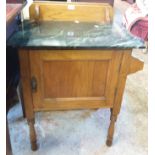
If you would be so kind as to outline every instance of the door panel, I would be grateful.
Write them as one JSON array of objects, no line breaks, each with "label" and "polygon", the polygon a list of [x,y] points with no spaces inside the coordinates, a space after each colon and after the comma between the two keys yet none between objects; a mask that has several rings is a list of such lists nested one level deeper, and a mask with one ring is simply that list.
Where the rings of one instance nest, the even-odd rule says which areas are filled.
[{"label": "door panel", "polygon": [[75,61],[63,61],[59,60],[57,61],[43,61],[43,78],[44,98],[55,98],[76,97],[103,97],[104,95],[105,87],[108,65],[108,61],[99,61],[87,60],[79,61],[81,60]]},{"label": "door panel", "polygon": [[36,78],[37,82],[37,91],[33,93],[33,102],[35,110],[39,110],[41,108],[45,110],[65,109],[86,108],[113,107],[114,92],[116,87],[118,72],[121,56],[121,52],[105,51],[75,51],[46,51],[40,50],[39,52],[33,50],[30,54],[31,76]]}]

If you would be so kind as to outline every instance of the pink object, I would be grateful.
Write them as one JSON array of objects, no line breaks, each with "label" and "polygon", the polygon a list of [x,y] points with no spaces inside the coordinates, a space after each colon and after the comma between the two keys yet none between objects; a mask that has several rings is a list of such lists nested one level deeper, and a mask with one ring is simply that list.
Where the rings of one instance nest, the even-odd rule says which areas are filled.
[{"label": "pink object", "polygon": [[8,4],[7,2],[6,7],[6,22],[9,22],[12,18],[16,16],[17,14],[21,9],[22,8],[22,4]]},{"label": "pink object", "polygon": [[135,35],[136,36],[141,38],[146,41],[148,40],[148,18],[147,14],[142,12],[138,7],[137,4],[133,4],[130,8],[127,9],[124,15],[124,20],[123,22],[125,26],[131,34]]},{"label": "pink object", "polygon": [[140,20],[138,21],[132,26],[130,31],[131,31],[132,34],[141,38],[146,41],[148,41],[148,21],[144,20]]}]

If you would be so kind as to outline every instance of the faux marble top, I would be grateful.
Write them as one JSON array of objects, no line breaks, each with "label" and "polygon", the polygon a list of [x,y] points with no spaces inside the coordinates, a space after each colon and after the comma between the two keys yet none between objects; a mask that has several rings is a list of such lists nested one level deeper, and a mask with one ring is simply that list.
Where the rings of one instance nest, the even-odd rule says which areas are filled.
[{"label": "faux marble top", "polygon": [[134,36],[129,33],[123,26],[120,21],[121,21],[121,16],[119,13],[115,13],[115,17],[114,18],[113,23],[106,24],[104,23],[82,22],[76,21],[69,22],[63,21],[49,21],[37,22],[28,20],[23,22],[19,27],[19,30],[13,34],[11,38],[8,40],[7,45],[10,46],[21,48],[25,47],[30,48],[34,48],[67,49],[93,49],[116,48],[121,49],[140,48],[144,48],[144,43],[141,39]]}]

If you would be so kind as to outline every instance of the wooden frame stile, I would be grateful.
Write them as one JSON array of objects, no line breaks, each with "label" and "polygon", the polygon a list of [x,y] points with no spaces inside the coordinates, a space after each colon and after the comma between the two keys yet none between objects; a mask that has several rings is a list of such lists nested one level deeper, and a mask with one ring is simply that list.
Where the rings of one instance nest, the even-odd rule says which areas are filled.
[{"label": "wooden frame stile", "polygon": [[23,94],[25,110],[26,116],[29,126],[30,137],[31,143],[31,149],[33,150],[37,150],[37,145],[36,134],[34,124],[35,124],[34,111],[32,97],[31,87],[30,83],[31,75],[30,71],[29,54],[28,50],[24,49],[20,49],[18,53],[19,53],[20,68],[20,72],[22,87],[24,93]]},{"label": "wooden frame stile", "polygon": [[114,101],[113,108],[111,108],[111,113],[110,120],[111,120],[108,131],[107,139],[106,143],[109,147],[110,146],[112,145],[113,137],[114,133],[115,123],[117,119],[118,114],[119,114],[122,102],[123,94],[124,90],[127,77],[127,76],[129,72],[130,67],[131,55],[132,51],[131,50],[127,50],[123,52],[122,57],[122,58],[119,70],[119,76],[117,80],[117,86],[115,90],[115,96]]},{"label": "wooden frame stile", "polygon": [[114,103],[113,108],[112,114],[115,115],[119,114],[121,107],[122,99],[124,91],[127,78],[128,75],[136,72],[143,69],[144,64],[145,63],[136,58],[132,56],[132,50],[130,49],[128,50],[124,50],[122,58],[121,63],[119,74],[117,85],[117,89],[116,91]]}]

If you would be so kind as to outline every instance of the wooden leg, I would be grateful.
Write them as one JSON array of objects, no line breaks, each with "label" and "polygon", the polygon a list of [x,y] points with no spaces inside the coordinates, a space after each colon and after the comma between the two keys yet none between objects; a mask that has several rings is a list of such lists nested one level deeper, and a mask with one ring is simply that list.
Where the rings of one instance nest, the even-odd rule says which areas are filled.
[{"label": "wooden leg", "polygon": [[112,118],[111,119],[112,116],[113,108],[110,108],[111,115],[110,116],[110,121]]},{"label": "wooden leg", "polygon": [[111,108],[111,115],[110,119],[111,119],[110,125],[108,130],[108,134],[106,144],[107,146],[111,146],[112,144],[114,132],[115,127],[115,123],[117,119],[117,115],[113,115],[112,110]]},{"label": "wooden leg", "polygon": [[[114,132],[115,127],[115,123],[117,119],[117,117],[120,111],[122,100],[124,90],[127,76],[129,73],[129,72],[133,72],[133,67],[136,71],[137,67],[136,69],[132,66],[130,65],[132,64],[131,62],[131,51],[127,51],[123,53],[121,66],[120,67],[120,71],[117,83],[117,90],[115,96],[113,107],[113,108],[109,109],[111,110],[111,115],[110,119],[111,119],[110,125],[108,131],[107,141],[106,142],[107,146],[111,146],[112,144]],[[136,62],[135,58],[134,60],[132,57],[132,61],[135,61]],[[130,68],[132,68],[131,71],[130,70]],[[138,64],[137,66],[139,66]]]},{"label": "wooden leg", "polygon": [[34,125],[35,123],[34,119],[32,120],[28,120],[29,128],[30,136],[31,144],[31,148],[33,151],[37,150],[37,142],[35,129]]}]

